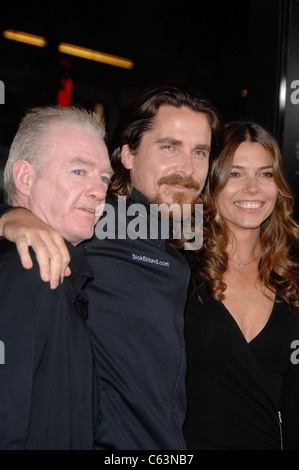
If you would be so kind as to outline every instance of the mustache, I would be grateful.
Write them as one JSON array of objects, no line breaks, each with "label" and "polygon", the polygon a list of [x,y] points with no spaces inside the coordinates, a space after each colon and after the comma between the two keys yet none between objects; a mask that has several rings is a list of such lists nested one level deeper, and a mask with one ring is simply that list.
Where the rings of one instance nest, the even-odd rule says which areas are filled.
[{"label": "mustache", "polygon": [[200,186],[198,182],[194,180],[192,176],[188,177],[184,177],[179,175],[172,175],[163,177],[158,180],[158,185],[166,184],[179,185],[192,189],[196,190],[196,191],[200,189]]}]

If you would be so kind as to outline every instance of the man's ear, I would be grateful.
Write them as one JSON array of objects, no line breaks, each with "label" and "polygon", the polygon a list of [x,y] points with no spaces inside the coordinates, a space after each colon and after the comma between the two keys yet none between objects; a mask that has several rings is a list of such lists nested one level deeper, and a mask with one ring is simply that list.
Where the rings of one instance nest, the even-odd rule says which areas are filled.
[{"label": "man's ear", "polygon": [[29,196],[33,180],[35,175],[35,171],[31,163],[25,160],[17,160],[13,166],[13,175],[16,188],[19,193],[25,196]]},{"label": "man's ear", "polygon": [[133,164],[133,160],[134,156],[128,144],[124,144],[121,150],[121,160],[122,164],[125,168],[129,170],[132,169]]}]

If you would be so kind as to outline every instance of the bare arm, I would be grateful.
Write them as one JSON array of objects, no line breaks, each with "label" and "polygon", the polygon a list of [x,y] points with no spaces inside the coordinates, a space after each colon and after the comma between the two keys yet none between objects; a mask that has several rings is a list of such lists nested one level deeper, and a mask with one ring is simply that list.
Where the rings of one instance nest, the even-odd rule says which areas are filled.
[{"label": "bare arm", "polygon": [[24,268],[29,269],[32,267],[32,261],[30,256],[28,247],[31,246],[35,252],[40,268],[40,274],[43,281],[50,281],[50,285],[52,289],[56,288],[59,284],[59,280],[63,281],[64,277],[70,275],[70,269],[68,266],[70,259],[69,253],[61,235],[29,211],[21,208],[16,208],[2,215],[0,219],[0,235],[15,243]]}]

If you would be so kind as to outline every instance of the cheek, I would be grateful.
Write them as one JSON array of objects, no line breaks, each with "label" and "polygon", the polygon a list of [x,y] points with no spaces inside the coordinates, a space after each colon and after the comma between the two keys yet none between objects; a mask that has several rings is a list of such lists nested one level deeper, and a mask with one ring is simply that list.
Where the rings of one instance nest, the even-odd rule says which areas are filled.
[{"label": "cheek", "polygon": [[63,215],[70,215],[73,208],[80,199],[80,192],[79,187],[73,187],[70,185],[62,186],[64,185],[57,185],[55,192],[48,196],[51,202],[52,211],[53,209],[58,214]]},{"label": "cheek", "polygon": [[146,188],[151,188],[155,187],[155,183],[159,178],[159,173],[155,165],[148,165],[143,162],[138,162],[132,169],[130,173],[132,184],[138,189],[139,187]]},{"label": "cheek", "polygon": [[201,161],[196,163],[195,167],[194,165],[195,170],[194,172],[194,176],[193,176],[195,180],[203,182],[206,180],[208,173],[209,165],[208,160],[203,160]]},{"label": "cheek", "polygon": [[269,201],[275,205],[278,197],[278,190],[276,186],[275,184],[275,186],[267,188],[267,192],[266,190],[267,196]]},{"label": "cheek", "polygon": [[217,210],[220,215],[226,212],[225,209],[225,203],[222,197],[219,198],[218,196],[215,201],[216,206]]},{"label": "cheek", "polygon": [[273,192],[273,201],[274,199],[276,203],[278,196],[278,193],[279,195],[278,191],[277,186]]},{"label": "cheek", "polygon": [[135,156],[133,162],[133,164],[130,170],[129,169],[130,172],[131,180],[134,186],[134,182],[140,181],[140,178],[142,178],[143,173],[145,178],[147,172],[145,167],[142,163],[142,162],[138,156]]},{"label": "cheek", "polygon": [[235,207],[233,203],[235,199],[235,194],[236,192],[234,188],[227,185],[216,198],[215,200],[218,211],[223,217],[227,217],[232,216],[235,214],[236,205]]},{"label": "cheek", "polygon": [[229,186],[230,185],[226,185],[222,190],[216,197],[216,202],[219,207],[219,205],[223,205],[232,204],[233,202],[234,196],[236,192],[234,188]]}]

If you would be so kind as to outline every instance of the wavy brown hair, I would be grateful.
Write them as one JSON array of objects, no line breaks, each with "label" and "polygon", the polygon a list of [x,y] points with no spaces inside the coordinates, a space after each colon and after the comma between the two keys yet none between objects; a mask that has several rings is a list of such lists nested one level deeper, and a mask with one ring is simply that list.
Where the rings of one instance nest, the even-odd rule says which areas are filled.
[{"label": "wavy brown hair", "polygon": [[269,132],[259,124],[252,122],[235,122],[225,125],[225,145],[219,157],[212,164],[209,180],[205,193],[204,243],[203,248],[195,259],[195,263],[193,267],[195,282],[206,283],[209,295],[220,302],[223,298],[226,286],[223,280],[223,274],[227,271],[228,263],[228,256],[226,250],[229,237],[228,227],[219,212],[217,205],[217,197],[225,186],[230,176],[232,163],[235,152],[242,142],[257,142],[270,152],[273,158],[273,177],[278,189],[278,195],[275,207],[272,213],[261,225],[260,241],[262,252],[258,267],[259,278],[265,296],[267,288],[288,304],[290,312],[299,308],[299,290],[298,283],[299,265],[294,258],[298,253],[299,226],[292,216],[294,199],[285,177],[281,154],[277,142]]}]

